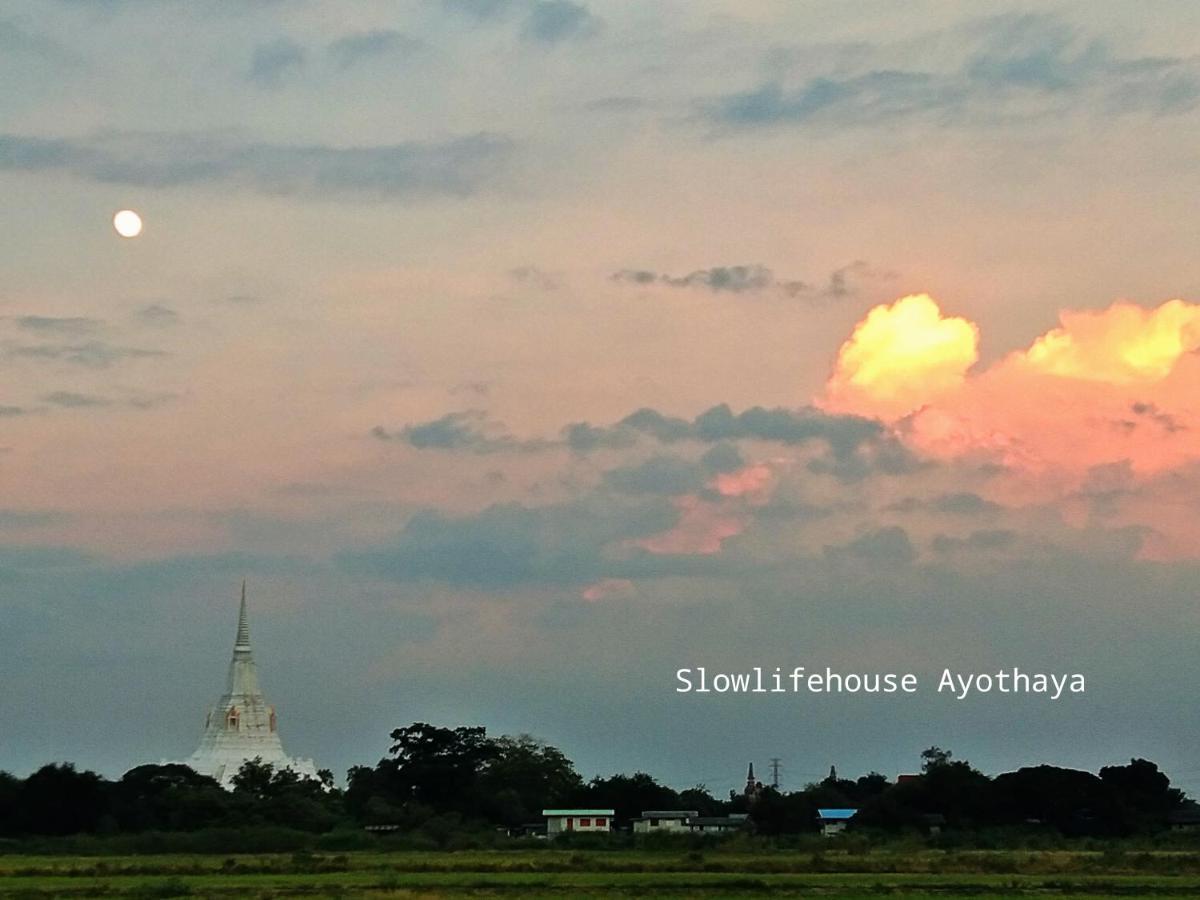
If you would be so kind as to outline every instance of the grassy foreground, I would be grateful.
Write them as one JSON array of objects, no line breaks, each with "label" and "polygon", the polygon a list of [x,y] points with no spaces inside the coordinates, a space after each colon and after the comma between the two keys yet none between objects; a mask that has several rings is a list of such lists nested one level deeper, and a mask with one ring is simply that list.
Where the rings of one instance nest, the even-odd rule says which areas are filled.
[{"label": "grassy foreground", "polygon": [[880,850],[866,852],[618,850],[597,852],[540,849],[525,851],[296,853],[223,856],[0,856],[0,897],[341,897],[345,898],[578,897],[901,897],[906,898],[961,897],[1200,897],[1200,851],[1119,853],[1011,850],[988,851]]}]

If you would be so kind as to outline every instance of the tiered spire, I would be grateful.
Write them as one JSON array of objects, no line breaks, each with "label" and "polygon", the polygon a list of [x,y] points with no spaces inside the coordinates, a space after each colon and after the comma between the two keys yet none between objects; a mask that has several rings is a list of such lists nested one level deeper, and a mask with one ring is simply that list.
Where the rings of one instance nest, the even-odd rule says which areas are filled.
[{"label": "tiered spire", "polygon": [[278,735],[274,710],[266,701],[259,685],[256,666],[251,651],[245,580],[242,581],[236,637],[227,677],[226,690],[208,716],[198,749],[187,762],[195,771],[213,776],[226,787],[245,761],[257,758],[280,769],[290,768],[303,777],[316,777],[316,769],[311,760],[290,758],[285,754]]},{"label": "tiered spire", "polygon": [[235,646],[235,652],[242,650],[246,652],[250,652],[250,644],[246,596],[246,582],[243,578],[241,589],[241,594],[239,616]]}]

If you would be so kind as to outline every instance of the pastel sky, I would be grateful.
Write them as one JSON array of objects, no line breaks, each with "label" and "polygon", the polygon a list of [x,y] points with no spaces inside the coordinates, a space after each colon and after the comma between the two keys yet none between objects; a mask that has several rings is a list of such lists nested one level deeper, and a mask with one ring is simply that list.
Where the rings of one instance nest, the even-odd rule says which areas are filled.
[{"label": "pastel sky", "polygon": [[[1195,198],[1200,195],[1200,7],[1188,1],[1059,3],[480,0],[332,1],[11,0],[0,17],[0,770],[66,759],[116,775],[135,763],[188,756],[223,682],[240,580],[247,577],[257,658],[288,749],[339,771],[383,754],[389,729],[417,720],[534,734],[565,749],[586,775],[645,769],[678,786],[735,787],[747,761],[783,758],[785,787],[838,771],[909,772],[932,743],[991,771],[1042,761],[1089,768],[1147,755],[1197,792],[1200,544],[1200,276]],[[929,688],[909,699],[678,697],[675,669],[800,665],[919,673]],[[943,665],[978,672],[1009,666],[1087,675],[1084,698],[951,700],[931,690]],[[144,234],[124,241],[109,223],[124,206],[143,214]]]}]

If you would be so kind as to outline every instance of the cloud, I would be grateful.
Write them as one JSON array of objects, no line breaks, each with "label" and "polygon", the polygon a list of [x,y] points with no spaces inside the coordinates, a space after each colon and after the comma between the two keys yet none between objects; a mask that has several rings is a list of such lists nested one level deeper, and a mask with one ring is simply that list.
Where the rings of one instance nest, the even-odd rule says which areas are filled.
[{"label": "cloud", "polygon": [[1200,306],[1172,299],[1151,310],[1128,303],[1116,303],[1104,310],[1066,311],[1060,314],[1061,325],[1040,336],[1024,353],[1021,362],[1035,371],[1050,375],[1121,385],[1159,381],[1171,372],[1182,355],[1200,350]]},{"label": "cloud", "polygon": [[842,545],[830,546],[826,548],[826,555],[833,559],[852,559],[875,563],[894,564],[910,564],[916,560],[917,553],[906,531],[898,526],[888,526],[869,531]]},{"label": "cloud", "polygon": [[422,49],[424,45],[421,41],[395,30],[385,29],[375,29],[345,35],[330,42],[326,49],[329,56],[340,69],[346,70],[364,61],[376,58],[411,54]]},{"label": "cloud", "polygon": [[0,529],[25,529],[46,527],[60,524],[69,519],[68,515],[60,511],[50,510],[29,510],[0,508]]},{"label": "cloud", "polygon": [[180,321],[180,316],[176,311],[162,304],[150,304],[139,309],[134,313],[137,319],[147,324],[155,326],[168,326],[176,324]]},{"label": "cloud", "polygon": [[70,409],[101,407],[110,405],[111,401],[103,397],[67,391],[57,391],[42,395],[41,400],[52,405]]},{"label": "cloud", "polygon": [[637,464],[613,469],[604,472],[603,484],[614,491],[632,494],[655,494],[676,495],[702,490],[706,480],[706,474],[703,468],[695,462],[677,457],[656,456]]},{"label": "cloud", "polygon": [[606,550],[615,544],[671,525],[671,506],[663,502],[607,505],[595,501],[537,507],[508,504],[495,505],[469,517],[452,518],[434,511],[424,511],[411,518],[395,541],[376,549],[341,554],[337,559],[342,568],[395,581],[430,579],[452,584],[506,589],[521,584],[581,584],[606,576],[611,568],[621,569],[620,561],[607,559]]},{"label": "cloud", "polygon": [[976,493],[964,491],[936,496],[927,500],[909,496],[887,506],[885,510],[906,513],[922,510],[927,510],[937,513],[964,516],[975,516],[992,514],[1002,509],[1001,505],[984,498]]},{"label": "cloud", "polygon": [[14,318],[19,328],[32,332],[69,335],[80,335],[94,333],[102,324],[100,320],[84,317],[51,317],[35,315],[27,315]]},{"label": "cloud", "polygon": [[940,554],[949,554],[965,551],[992,551],[1010,549],[1017,543],[1018,535],[1015,531],[1004,529],[983,529],[972,531],[964,537],[941,534],[935,536],[931,543],[933,551]]},{"label": "cloud", "polygon": [[279,86],[286,76],[303,68],[307,54],[302,46],[285,37],[281,37],[258,45],[254,49],[247,77],[250,81],[262,87],[274,88]]},{"label": "cloud", "polygon": [[597,31],[600,23],[585,5],[566,0],[534,0],[522,29],[522,36],[531,41],[550,44],[557,43],[569,39],[589,36]]},{"label": "cloud", "polygon": [[480,133],[438,142],[414,141],[388,145],[352,147],[240,142],[223,137],[165,133],[100,134],[91,139],[52,139],[0,133],[0,170],[28,172],[65,172],[99,183],[158,188],[203,184],[237,187],[271,195],[421,197],[470,195],[495,182],[506,170],[513,144],[505,137]]},{"label": "cloud", "polygon": [[1179,114],[1193,110],[1200,100],[1200,75],[1194,58],[1120,57],[1103,41],[1089,36],[1049,15],[1001,16],[947,32],[924,36],[925,46],[940,42],[963,50],[946,70],[879,64],[881,60],[907,57],[903,47],[864,47],[858,55],[862,63],[857,71],[838,70],[811,74],[794,84],[780,78],[702,104],[702,117],[724,129],[740,129],[773,126],[869,126],[912,117],[934,118],[942,125],[974,118],[995,119],[1005,116],[1041,116],[1090,103],[1107,113]]},{"label": "cloud", "polygon": [[636,442],[636,435],[629,430],[613,429],[601,426],[594,426],[585,422],[571,423],[563,428],[564,440],[569,448],[578,453],[585,454],[602,449],[618,449],[630,447]]},{"label": "cloud", "polygon": [[404,442],[417,449],[452,450],[466,450],[477,453],[488,453],[500,451],[527,451],[543,449],[547,443],[535,440],[519,441],[506,431],[503,425],[489,422],[485,413],[475,410],[449,413],[433,421],[407,425],[397,431],[391,432],[379,425],[371,432],[377,439]]},{"label": "cloud", "polygon": [[732,293],[758,292],[770,287],[777,287],[785,292],[797,292],[807,287],[801,282],[777,282],[770,269],[761,265],[744,265],[722,266],[694,271],[686,275],[677,277],[646,270],[622,270],[613,274],[612,280],[639,285],[661,284],[674,287],[703,287],[715,293],[725,292]]},{"label": "cloud", "polygon": [[581,593],[582,599],[588,602],[597,602],[612,597],[627,597],[633,595],[636,591],[635,585],[631,580],[622,578],[606,578],[585,587]]},{"label": "cloud", "polygon": [[15,417],[27,414],[28,410],[22,407],[10,405],[0,405],[0,418],[8,418]]},{"label": "cloud", "polygon": [[704,289],[713,293],[744,294],[776,293],[788,297],[803,297],[808,299],[843,298],[856,292],[856,281],[861,279],[890,278],[892,273],[878,271],[862,260],[857,260],[833,271],[824,284],[778,278],[770,268],[761,264],[742,264],[699,269],[685,275],[677,276],[645,269],[623,269],[612,274],[611,279],[616,282],[645,287],[652,286]]},{"label": "cloud", "polygon": [[166,356],[165,351],[115,345],[98,340],[75,344],[39,344],[33,345],[9,344],[4,347],[4,355],[9,358],[16,358],[48,360],[93,369],[104,369],[126,360]]},{"label": "cloud", "polygon": [[961,385],[968,370],[978,359],[978,328],[966,319],[944,316],[931,296],[921,294],[904,297],[887,306],[877,306],[857,325],[853,333],[839,350],[833,374],[827,385],[827,404],[830,408],[851,410],[869,407],[872,413],[905,414],[937,396]]},{"label": "cloud", "polygon": [[[632,413],[607,430],[607,437],[615,432],[638,432],[662,443],[693,440],[709,443],[742,439],[755,439],[794,444],[815,440],[824,440],[839,453],[851,452],[866,441],[881,434],[879,423],[855,416],[835,416],[811,407],[797,410],[754,407],[735,414],[727,404],[718,404],[690,420],[668,416],[654,409],[644,408]],[[599,436],[593,426],[582,423],[591,441],[597,441]]]},{"label": "cloud", "polygon": [[535,266],[525,265],[510,270],[508,274],[517,283],[535,288],[542,291],[552,291],[560,289],[563,285],[563,280],[560,275],[543,270]]},{"label": "cloud", "polygon": [[476,20],[488,20],[497,18],[508,12],[514,5],[513,0],[441,0],[441,4],[444,9],[453,13],[467,16]]},{"label": "cloud", "polygon": [[[978,329],[973,323],[943,314],[931,297],[920,295],[871,309],[842,348],[820,404],[825,410],[879,417],[902,445],[921,458],[993,468],[996,491],[1047,507],[1081,528],[1097,516],[1131,540],[1139,534],[1145,557],[1200,556],[1200,532],[1187,517],[1174,513],[1183,498],[1200,494],[1200,483],[1188,467],[1200,456],[1200,437],[1193,426],[1200,418],[1195,386],[1200,380],[1200,306],[1175,298],[1148,309],[1122,300],[1100,309],[1062,311],[1058,325],[988,367],[976,368]],[[1098,472],[1121,471],[1127,479],[1119,491],[1095,488]],[[965,509],[977,503],[964,495],[956,503]],[[955,510],[943,500],[942,512]]]}]

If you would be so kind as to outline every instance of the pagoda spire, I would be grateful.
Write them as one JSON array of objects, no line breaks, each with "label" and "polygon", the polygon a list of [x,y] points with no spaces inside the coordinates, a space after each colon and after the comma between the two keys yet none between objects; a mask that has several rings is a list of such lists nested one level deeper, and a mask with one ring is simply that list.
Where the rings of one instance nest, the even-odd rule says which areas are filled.
[{"label": "pagoda spire", "polygon": [[235,644],[235,651],[240,650],[250,651],[250,647],[249,628],[248,623],[246,597],[246,582],[244,578],[242,584],[237,634]]}]

